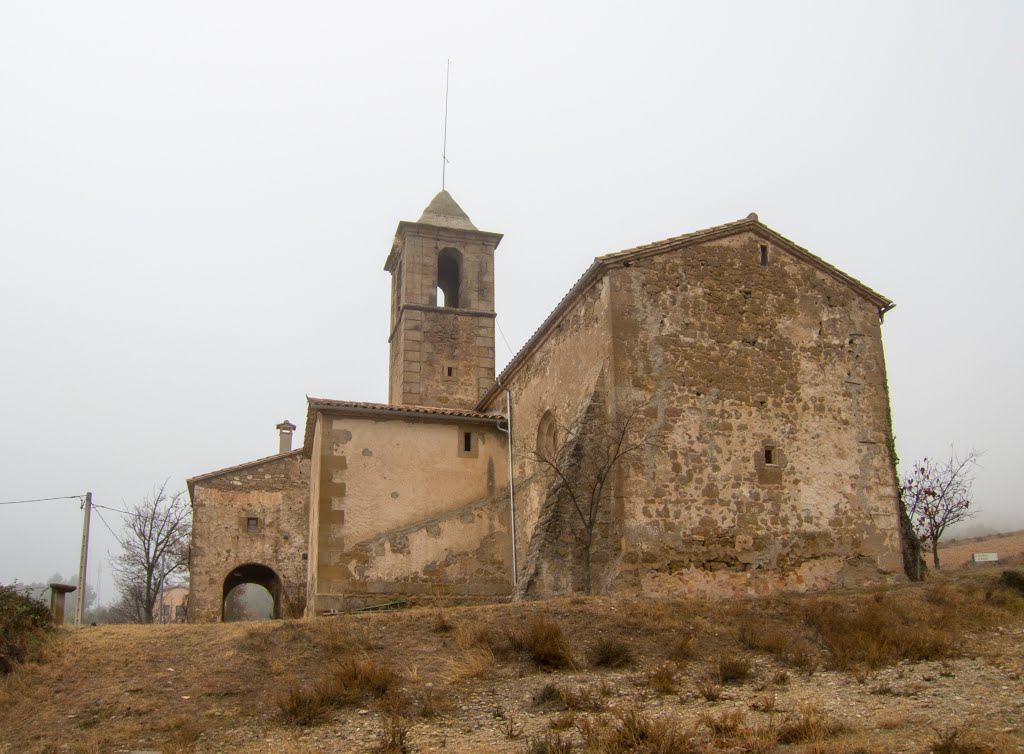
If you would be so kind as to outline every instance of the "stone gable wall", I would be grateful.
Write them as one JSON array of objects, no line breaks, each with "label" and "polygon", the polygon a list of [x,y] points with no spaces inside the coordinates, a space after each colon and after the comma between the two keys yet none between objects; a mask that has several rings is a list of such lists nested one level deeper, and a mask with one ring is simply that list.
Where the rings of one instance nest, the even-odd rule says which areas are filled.
[{"label": "stone gable wall", "polygon": [[768,266],[760,266],[761,238],[749,233],[636,261],[611,272],[616,381],[629,394],[645,396],[647,425],[664,433],[662,449],[630,464],[618,489],[623,505],[623,554],[614,587],[659,595],[682,591],[735,592],[817,588],[898,576],[902,569],[898,537],[897,500],[887,442],[887,395],[878,308],[811,264],[770,245]]},{"label": "stone gable wall", "polygon": [[[309,534],[309,484],[310,462],[300,454],[291,454],[196,482],[193,491],[193,524],[190,565],[189,622],[219,621],[222,615],[223,585],[228,574],[239,566],[252,563],[264,565],[275,571],[281,580],[286,602],[301,603],[307,580],[306,552]],[[256,532],[248,531],[246,520],[251,517],[258,519]]]}]

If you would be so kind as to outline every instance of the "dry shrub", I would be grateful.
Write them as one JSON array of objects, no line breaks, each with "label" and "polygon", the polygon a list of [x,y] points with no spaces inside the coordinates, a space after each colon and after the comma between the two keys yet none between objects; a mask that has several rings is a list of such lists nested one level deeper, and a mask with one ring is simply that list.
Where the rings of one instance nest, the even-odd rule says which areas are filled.
[{"label": "dry shrub", "polygon": [[453,703],[449,698],[435,689],[432,683],[427,683],[423,691],[406,698],[406,707],[410,715],[418,718],[433,719],[444,715],[453,708]]},{"label": "dry shrub", "polygon": [[918,615],[902,601],[898,603],[879,599],[857,605],[848,600],[825,599],[811,605],[806,612],[807,623],[817,630],[829,653],[830,664],[837,669],[848,669],[862,664],[872,668],[894,663],[901,659],[916,661],[941,659],[952,653],[954,645],[954,635],[948,623],[930,624],[926,616]]},{"label": "dry shrub", "polygon": [[574,665],[568,643],[558,622],[544,616],[531,616],[520,626],[496,630],[478,624],[460,625],[455,630],[455,642],[461,649],[485,648],[495,657],[505,659],[527,659],[544,668],[551,669],[569,668]]},{"label": "dry shrub", "polygon": [[576,713],[570,710],[561,713],[552,718],[548,725],[549,728],[553,730],[566,730],[573,727],[576,721]]},{"label": "dry shrub", "polygon": [[312,687],[294,687],[277,702],[287,724],[310,725],[320,721],[330,709],[382,697],[398,683],[400,677],[390,667],[372,658],[350,658],[340,662],[326,678]]},{"label": "dry shrub", "polygon": [[814,649],[806,640],[794,633],[792,626],[784,626],[780,624],[765,624],[748,617],[739,624],[738,637],[741,644],[748,649],[765,652],[774,656],[788,664],[812,673],[816,665]]},{"label": "dry shrub", "polygon": [[632,664],[633,660],[632,649],[624,642],[614,639],[600,639],[588,652],[588,659],[592,667],[620,668]]},{"label": "dry shrub", "polygon": [[330,710],[332,706],[318,685],[311,688],[292,687],[285,695],[278,700],[278,706],[281,712],[285,723],[292,725],[306,726],[320,723]]},{"label": "dry shrub", "polygon": [[461,650],[458,656],[448,660],[448,679],[455,681],[470,678],[478,678],[487,676],[492,672],[496,664],[494,655],[489,648],[477,646]]},{"label": "dry shrub", "polygon": [[722,696],[722,687],[709,678],[705,678],[698,682],[698,691],[703,698],[710,702],[716,702],[720,700]]},{"label": "dry shrub", "polygon": [[527,746],[527,754],[570,754],[574,749],[571,739],[563,737],[560,733],[554,732],[549,732],[542,737],[529,739]]},{"label": "dry shrub", "polygon": [[400,679],[399,675],[387,665],[372,658],[349,658],[338,664],[332,677],[329,681],[334,690],[336,699],[348,703],[381,697],[394,687]]},{"label": "dry shrub", "polygon": [[575,690],[563,688],[553,683],[547,683],[532,696],[532,702],[534,706],[554,710],[600,711],[605,707],[605,703],[600,694],[596,694],[585,688]]},{"label": "dry shrub", "polygon": [[411,722],[402,716],[397,711],[393,711],[385,717],[378,738],[378,745],[376,750],[382,754],[406,754],[410,749],[407,741],[408,733],[412,726]]},{"label": "dry shrub", "polygon": [[716,670],[718,679],[721,683],[726,684],[734,683],[738,684],[743,682],[750,678],[752,674],[752,665],[749,659],[735,655],[720,655],[716,661]]},{"label": "dry shrub", "polygon": [[576,726],[583,737],[586,751],[596,754],[696,754],[703,750],[693,735],[682,729],[677,720],[670,718],[653,719],[634,708],[619,714],[612,725],[604,725],[587,719]]},{"label": "dry shrub", "polygon": [[20,593],[14,586],[0,585],[0,676],[9,673],[16,664],[35,657],[48,636],[54,629],[52,617],[48,607],[41,601]]},{"label": "dry shrub", "polygon": [[840,734],[846,730],[845,726],[838,722],[830,719],[817,707],[813,705],[804,705],[798,713],[788,715],[780,724],[777,730],[777,741],[784,744],[805,743],[824,740]]},{"label": "dry shrub", "polygon": [[674,641],[669,652],[669,658],[677,662],[682,662],[693,659],[697,656],[696,647],[696,640],[694,636],[684,636]]},{"label": "dry shrub", "polygon": [[561,627],[555,620],[541,616],[533,616],[520,628],[506,630],[504,638],[507,648],[516,655],[530,659],[537,665],[544,668],[557,669],[572,667],[574,663]]},{"label": "dry shrub", "polygon": [[1001,573],[998,583],[998,586],[1024,594],[1024,572],[1013,570],[1006,570]]},{"label": "dry shrub", "polygon": [[713,735],[717,737],[735,734],[740,728],[744,720],[745,715],[741,709],[726,710],[716,715],[711,713],[701,713],[698,717],[699,722],[710,730]]},{"label": "dry shrub", "polygon": [[554,683],[548,682],[532,695],[532,702],[533,706],[538,707],[566,709],[563,699],[561,689]]},{"label": "dry shrub", "polygon": [[648,685],[655,691],[660,694],[671,694],[676,690],[677,682],[677,671],[673,665],[665,663],[660,665],[649,673],[647,676]]},{"label": "dry shrub", "polygon": [[774,713],[778,711],[778,700],[776,694],[765,694],[750,703],[750,708],[754,710],[770,714]]},{"label": "dry shrub", "polygon": [[995,750],[979,740],[973,730],[954,726],[937,732],[936,740],[931,745],[931,754],[994,754]]}]

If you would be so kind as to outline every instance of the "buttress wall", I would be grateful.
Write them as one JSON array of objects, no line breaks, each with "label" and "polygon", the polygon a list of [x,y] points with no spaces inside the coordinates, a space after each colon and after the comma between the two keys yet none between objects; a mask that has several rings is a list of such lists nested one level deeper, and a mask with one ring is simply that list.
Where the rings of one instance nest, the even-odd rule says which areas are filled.
[{"label": "buttress wall", "polygon": [[[575,540],[579,528],[576,513],[552,493],[555,479],[551,471],[535,461],[539,427],[546,414],[555,422],[556,443],[564,442],[564,428],[573,424],[594,400],[604,401],[611,356],[610,289],[605,278],[599,278],[573,300],[554,326],[547,330],[522,364],[503,380],[503,386],[511,391],[519,585],[518,592],[523,595],[545,595],[571,592],[578,590],[581,576]],[[595,548],[594,575],[599,585],[615,544],[605,539]],[[505,412],[506,392],[498,391],[489,401],[487,410]]]}]

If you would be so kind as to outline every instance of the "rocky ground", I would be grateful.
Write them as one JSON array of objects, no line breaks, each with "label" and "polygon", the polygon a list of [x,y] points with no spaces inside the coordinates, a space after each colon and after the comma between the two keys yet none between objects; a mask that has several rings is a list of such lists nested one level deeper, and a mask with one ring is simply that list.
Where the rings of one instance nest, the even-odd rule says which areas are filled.
[{"label": "rocky ground", "polygon": [[[997,586],[995,571],[865,592],[713,602],[689,600],[669,603],[607,598],[577,598],[513,605],[453,608],[433,606],[395,613],[254,624],[90,627],[62,632],[43,662],[22,668],[0,683],[0,752],[360,752],[369,751],[456,752],[815,752],[819,754],[911,752],[1024,752],[1024,596]],[[329,702],[309,720],[294,719],[321,695]],[[327,695],[325,684],[347,672],[350,679]]]}]

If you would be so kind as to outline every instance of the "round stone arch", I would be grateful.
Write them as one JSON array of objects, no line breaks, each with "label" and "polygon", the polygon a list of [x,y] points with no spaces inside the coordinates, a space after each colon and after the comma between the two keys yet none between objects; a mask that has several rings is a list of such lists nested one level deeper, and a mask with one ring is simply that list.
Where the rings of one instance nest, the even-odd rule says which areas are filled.
[{"label": "round stone arch", "polygon": [[225,604],[229,593],[235,588],[243,584],[254,584],[262,587],[268,591],[273,598],[273,612],[271,617],[275,619],[281,617],[282,612],[281,607],[282,581],[278,574],[270,567],[257,563],[247,563],[235,567],[228,574],[223,583],[221,602],[221,621],[223,621]]}]

